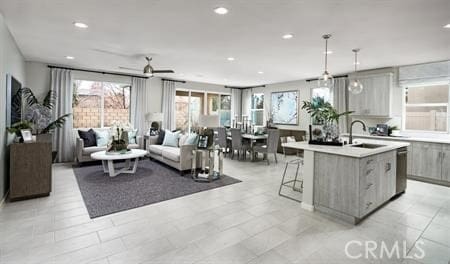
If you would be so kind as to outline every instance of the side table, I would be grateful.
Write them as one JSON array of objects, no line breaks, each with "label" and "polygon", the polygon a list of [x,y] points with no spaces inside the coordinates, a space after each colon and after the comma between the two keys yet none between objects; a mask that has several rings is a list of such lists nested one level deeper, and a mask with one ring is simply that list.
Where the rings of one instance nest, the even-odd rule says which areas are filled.
[{"label": "side table", "polygon": [[[220,179],[221,175],[223,175],[223,158],[224,154],[222,148],[210,148],[206,149],[196,149],[192,151],[192,177],[195,181],[202,182],[211,182],[215,180]],[[197,157],[201,157],[201,169],[202,173],[198,173],[196,168],[197,162]],[[217,150],[218,164],[218,170],[215,170],[216,156],[216,152]]]}]

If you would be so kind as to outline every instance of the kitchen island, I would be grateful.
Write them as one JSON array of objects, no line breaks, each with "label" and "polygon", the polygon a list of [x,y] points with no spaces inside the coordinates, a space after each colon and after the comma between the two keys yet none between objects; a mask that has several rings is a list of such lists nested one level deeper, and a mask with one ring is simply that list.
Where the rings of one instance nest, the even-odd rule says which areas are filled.
[{"label": "kitchen island", "polygon": [[395,195],[396,185],[396,161],[397,149],[407,147],[409,143],[372,140],[363,139],[352,145],[340,146],[311,145],[306,142],[292,142],[283,144],[283,147],[304,150],[303,184],[302,208],[309,210],[317,210],[349,222],[356,224],[363,218],[388,201]]}]

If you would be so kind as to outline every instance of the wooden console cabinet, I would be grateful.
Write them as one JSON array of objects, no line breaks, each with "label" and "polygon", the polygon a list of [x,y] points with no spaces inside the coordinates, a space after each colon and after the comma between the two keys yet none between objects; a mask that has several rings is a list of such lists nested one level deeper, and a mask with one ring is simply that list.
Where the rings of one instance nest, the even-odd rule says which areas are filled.
[{"label": "wooden console cabinet", "polygon": [[47,142],[38,142],[34,143],[15,143],[10,145],[10,188],[9,199],[12,201],[38,197],[50,195],[51,189],[52,163],[52,144]]}]

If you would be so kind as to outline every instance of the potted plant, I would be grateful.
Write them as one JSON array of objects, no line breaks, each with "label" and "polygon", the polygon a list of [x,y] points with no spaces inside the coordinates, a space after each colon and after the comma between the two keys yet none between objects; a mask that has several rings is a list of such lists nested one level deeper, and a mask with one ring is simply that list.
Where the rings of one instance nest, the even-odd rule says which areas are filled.
[{"label": "potted plant", "polygon": [[323,97],[315,97],[310,101],[303,101],[302,109],[304,109],[311,115],[312,121],[312,127],[311,132],[314,140],[321,141],[328,141],[337,142],[339,138],[339,119],[343,116],[353,113],[353,111],[347,111],[340,113],[328,102],[327,103]]},{"label": "potted plant", "polygon": [[7,129],[8,132],[15,135],[15,141],[19,142],[23,142],[22,133],[21,135],[21,130],[28,129],[32,130],[33,128],[33,124],[30,122],[26,120],[25,120],[23,121],[22,121],[15,123],[8,128]]}]

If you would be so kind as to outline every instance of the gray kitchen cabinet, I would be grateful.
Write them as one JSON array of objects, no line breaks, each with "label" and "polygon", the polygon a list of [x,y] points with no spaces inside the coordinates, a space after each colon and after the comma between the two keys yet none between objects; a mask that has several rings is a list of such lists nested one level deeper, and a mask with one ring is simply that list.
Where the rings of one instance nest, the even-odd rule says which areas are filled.
[{"label": "gray kitchen cabinet", "polygon": [[383,153],[367,157],[361,159],[324,153],[316,153],[314,168],[315,173],[314,178],[314,202],[318,207],[319,210],[324,210],[328,212],[334,212],[339,215],[344,215],[346,219],[351,218],[355,222],[367,215],[395,195],[396,181],[396,150]]},{"label": "gray kitchen cabinet", "polygon": [[442,160],[442,179],[443,181],[450,182],[450,145],[445,145],[444,144],[441,158]]},{"label": "gray kitchen cabinet", "polygon": [[420,142],[413,142],[412,163],[412,175],[425,178],[430,178],[436,180],[442,180],[442,150],[443,148],[441,144],[430,143]]},{"label": "gray kitchen cabinet", "polygon": [[393,73],[385,73],[383,74],[378,74],[363,76],[358,76],[358,78],[363,85],[363,90],[360,94],[356,94],[349,93],[348,104],[349,102],[349,110],[355,112],[351,115],[360,116],[389,117],[391,113],[391,101],[393,77]]}]

